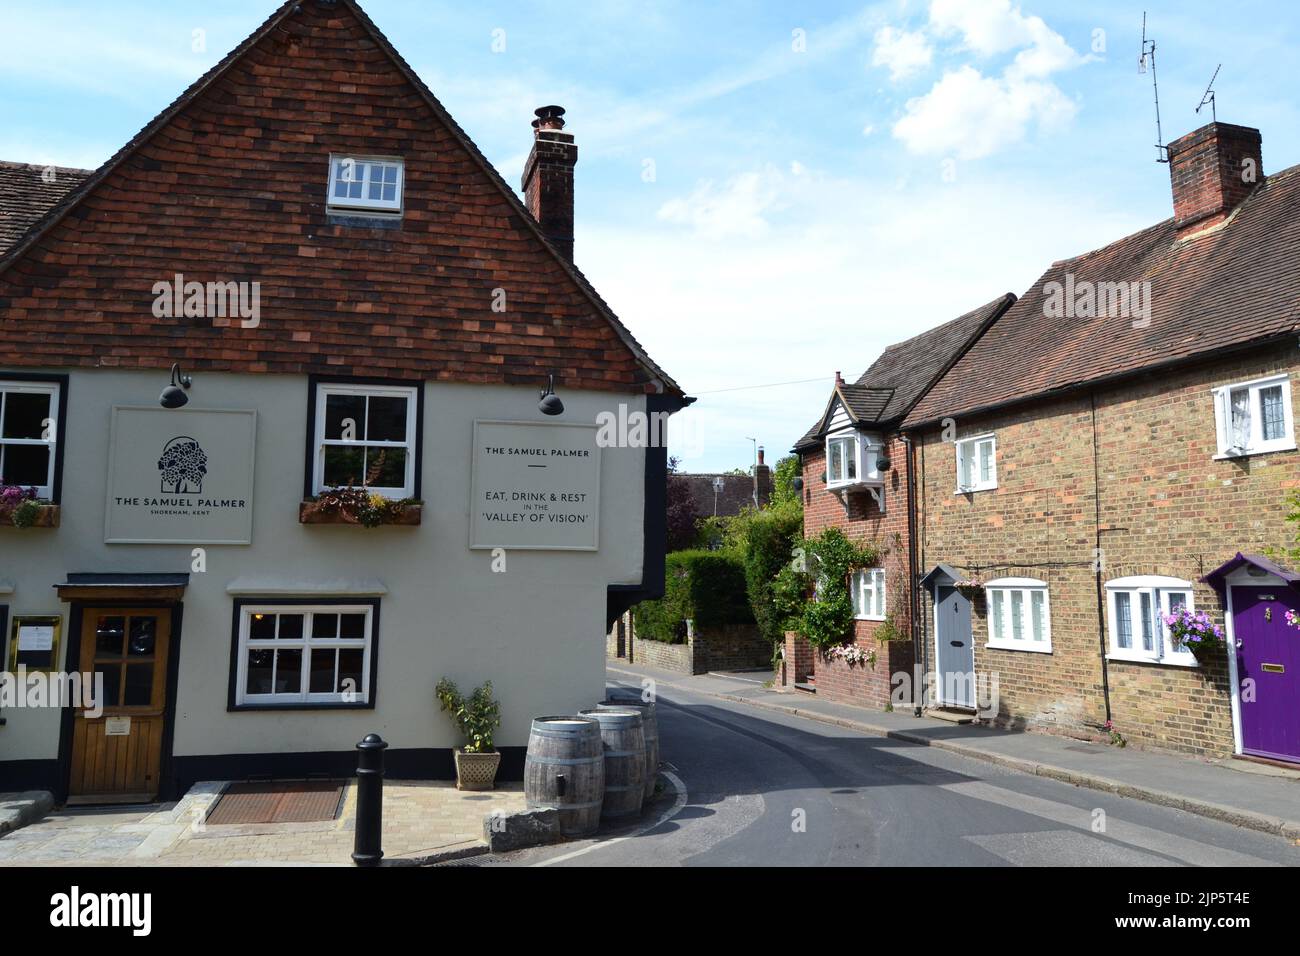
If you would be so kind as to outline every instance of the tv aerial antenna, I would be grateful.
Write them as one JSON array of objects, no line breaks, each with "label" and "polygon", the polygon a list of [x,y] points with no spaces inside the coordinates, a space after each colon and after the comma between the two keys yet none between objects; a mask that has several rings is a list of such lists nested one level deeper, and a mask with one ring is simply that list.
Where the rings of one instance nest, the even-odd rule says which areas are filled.
[{"label": "tv aerial antenna", "polygon": [[1216,68],[1207,87],[1200,103],[1195,111],[1198,114],[1207,103],[1211,106],[1212,116],[1212,120],[1217,122],[1217,118],[1213,85],[1222,66],[1221,62]]},{"label": "tv aerial antenna", "polygon": [[1168,151],[1164,144],[1161,126],[1155,53],[1156,45],[1154,39],[1148,39],[1146,32],[1146,14],[1144,10],[1143,18],[1141,52],[1138,63],[1138,74],[1146,73],[1149,64],[1152,78],[1157,132],[1157,163],[1168,163]]}]

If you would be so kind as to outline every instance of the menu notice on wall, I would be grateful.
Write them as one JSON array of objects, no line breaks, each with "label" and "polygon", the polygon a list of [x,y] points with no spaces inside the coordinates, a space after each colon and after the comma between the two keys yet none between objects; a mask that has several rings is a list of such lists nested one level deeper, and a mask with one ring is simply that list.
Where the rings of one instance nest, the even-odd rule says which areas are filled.
[{"label": "menu notice on wall", "polygon": [[471,484],[470,547],[478,549],[599,550],[600,449],[596,443],[597,426],[534,422],[476,421],[474,427],[473,475]]}]

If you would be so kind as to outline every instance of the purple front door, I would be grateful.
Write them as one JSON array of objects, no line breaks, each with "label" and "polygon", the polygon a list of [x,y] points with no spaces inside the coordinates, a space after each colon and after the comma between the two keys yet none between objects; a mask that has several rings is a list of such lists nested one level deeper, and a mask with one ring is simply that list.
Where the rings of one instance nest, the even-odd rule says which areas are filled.
[{"label": "purple front door", "polygon": [[1243,751],[1249,754],[1283,760],[1300,762],[1300,630],[1286,622],[1287,609],[1300,609],[1300,597],[1289,587],[1232,586],[1234,635],[1237,642],[1238,672]]}]

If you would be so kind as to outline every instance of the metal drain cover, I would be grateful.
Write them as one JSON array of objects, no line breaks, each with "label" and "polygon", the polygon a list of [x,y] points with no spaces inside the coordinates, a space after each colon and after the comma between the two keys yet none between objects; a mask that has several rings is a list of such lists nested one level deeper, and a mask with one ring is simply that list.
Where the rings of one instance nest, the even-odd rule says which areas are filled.
[{"label": "metal drain cover", "polygon": [[238,783],[227,788],[209,814],[205,822],[210,825],[237,824],[252,824],[329,821],[336,818],[341,802],[343,783],[331,781],[300,781],[292,782]]}]

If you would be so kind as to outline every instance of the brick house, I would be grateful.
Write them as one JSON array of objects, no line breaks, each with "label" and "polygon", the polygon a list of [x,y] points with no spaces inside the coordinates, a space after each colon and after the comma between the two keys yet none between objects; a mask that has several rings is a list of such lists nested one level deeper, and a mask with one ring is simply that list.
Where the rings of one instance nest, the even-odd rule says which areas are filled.
[{"label": "brick house", "polygon": [[[94,172],[0,165],[0,475],[4,484],[36,488],[39,521],[24,529],[0,521],[0,667],[33,675],[98,674],[106,681],[98,717],[78,698],[57,706],[4,704],[0,730],[0,790],[39,788],[90,802],[176,798],[195,780],[351,775],[357,740],[374,731],[387,738],[390,773],[415,779],[452,776],[451,749],[462,742],[432,696],[441,675],[470,687],[491,678],[502,707],[502,776],[519,778],[531,717],[589,706],[605,691],[599,634],[633,602],[662,595],[666,449],[597,445],[600,416],[675,412],[685,400],[678,385],[651,360],[573,264],[573,173],[578,151],[557,106],[536,111],[521,201],[354,0],[290,0]],[[376,528],[319,507],[333,487],[363,486],[399,516]],[[557,487],[566,503],[538,508],[501,504],[511,488]],[[243,314],[245,286],[257,308]]]},{"label": "brick house", "polygon": [[765,462],[765,450],[761,446],[757,450],[757,462],[752,474],[676,472],[669,475],[670,494],[674,490],[692,502],[692,510],[697,518],[717,517],[732,517],[740,514],[745,508],[765,507],[771,499],[772,483],[771,468]]},{"label": "brick house", "polygon": [[[1056,263],[972,345],[907,415],[903,425],[914,446],[923,665],[938,676],[935,704],[982,708],[998,724],[1088,737],[1102,734],[1108,720],[1131,743],[1197,754],[1241,754],[1300,762],[1300,633],[1285,626],[1285,610],[1300,607],[1295,574],[1259,555],[1293,539],[1284,496],[1300,486],[1300,461],[1292,412],[1300,361],[1300,166],[1264,177],[1259,130],[1214,122],[1169,144],[1174,217],[1092,252]],[[1228,652],[1204,665],[1172,641],[1161,615],[1180,605],[1208,613],[1227,631]]]},{"label": "brick house", "polygon": [[838,373],[823,414],[794,447],[802,466],[805,535],[811,537],[834,525],[855,541],[873,544],[884,555],[880,567],[857,573],[851,587],[855,607],[854,645],[878,656],[875,666],[849,663],[840,658],[815,653],[802,638],[786,637],[784,680],[787,686],[814,683],[818,697],[880,708],[891,702],[890,677],[899,672],[912,673],[915,657],[912,639],[878,641],[878,634],[887,621],[898,635],[911,635],[913,591],[908,582],[916,578],[911,542],[913,532],[911,500],[914,490],[906,438],[899,429],[903,419],[946,369],[1014,302],[1014,295],[1004,295],[966,314],[908,340],[889,346],[855,383],[846,383]]}]

